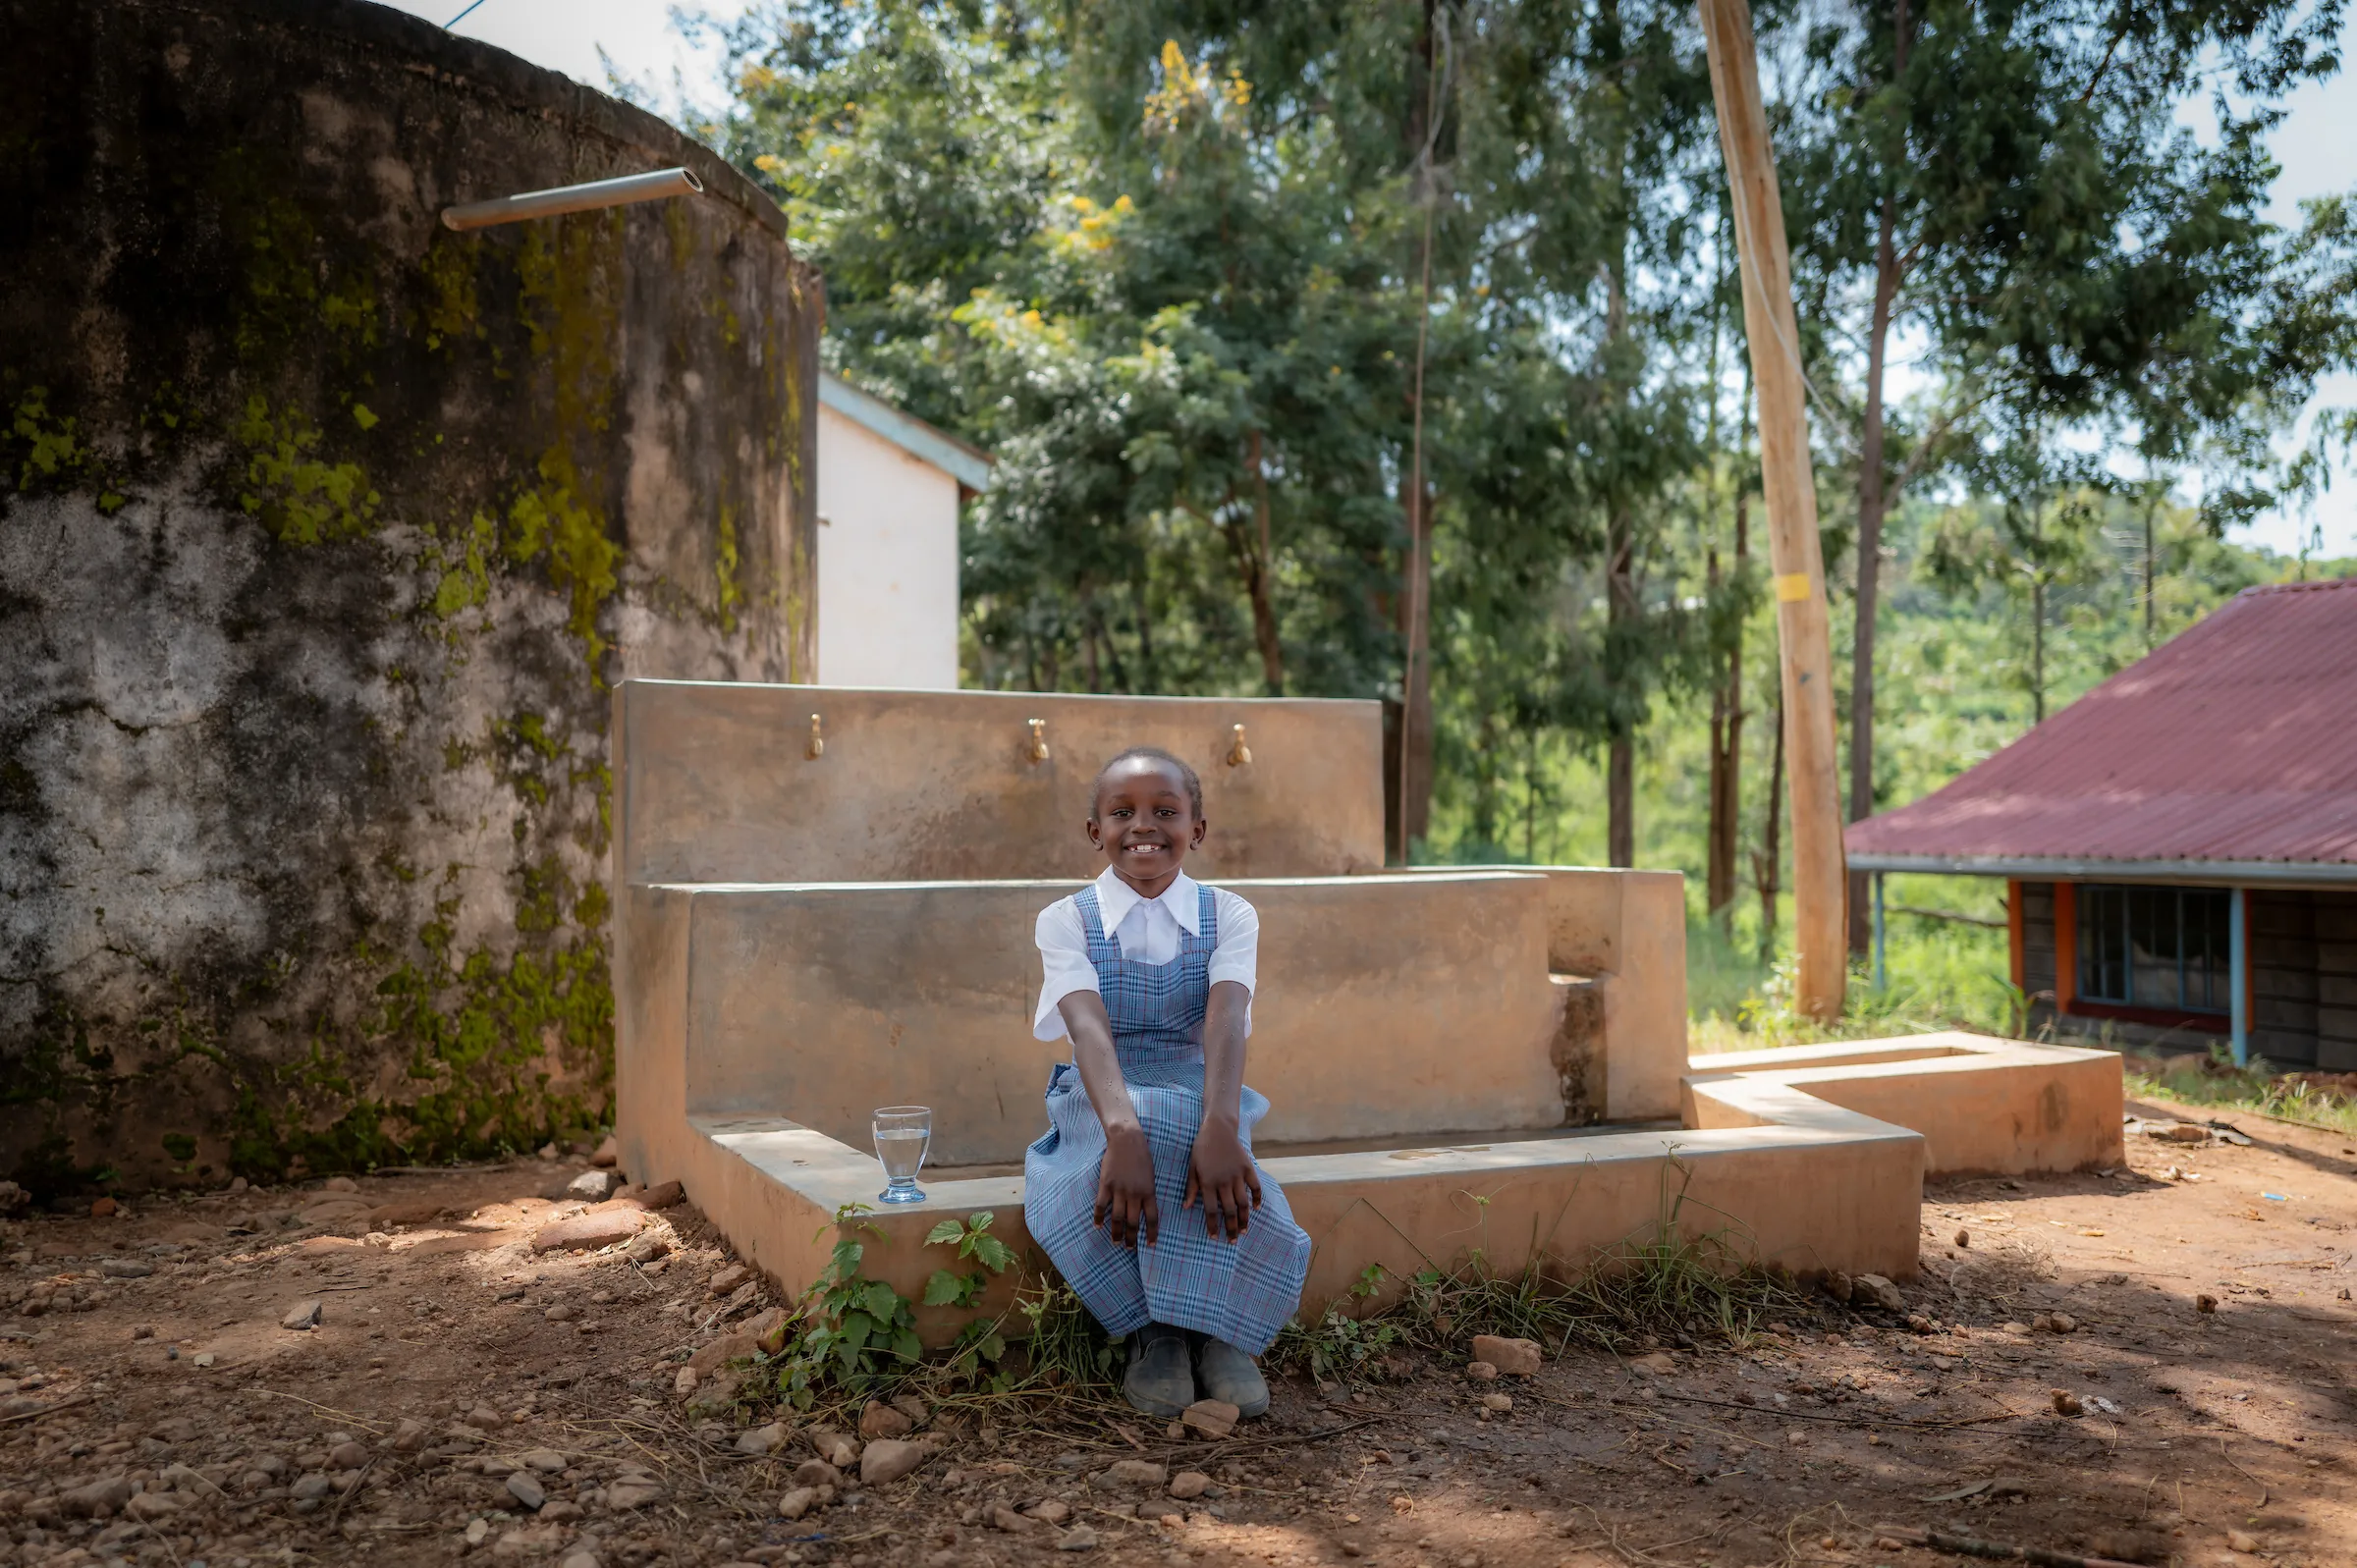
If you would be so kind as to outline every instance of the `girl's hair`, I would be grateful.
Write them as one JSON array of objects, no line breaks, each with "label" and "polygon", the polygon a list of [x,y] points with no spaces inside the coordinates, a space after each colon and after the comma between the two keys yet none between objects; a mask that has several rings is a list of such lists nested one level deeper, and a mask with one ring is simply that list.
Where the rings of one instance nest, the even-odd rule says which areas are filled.
[{"label": "girl's hair", "polygon": [[1177,756],[1161,748],[1149,746],[1135,746],[1126,749],[1108,761],[1100,771],[1092,787],[1091,822],[1097,821],[1097,802],[1101,797],[1104,780],[1117,768],[1127,761],[1148,760],[1174,768],[1179,775],[1194,817],[1200,821],[1204,814],[1202,787],[1196,771]]}]

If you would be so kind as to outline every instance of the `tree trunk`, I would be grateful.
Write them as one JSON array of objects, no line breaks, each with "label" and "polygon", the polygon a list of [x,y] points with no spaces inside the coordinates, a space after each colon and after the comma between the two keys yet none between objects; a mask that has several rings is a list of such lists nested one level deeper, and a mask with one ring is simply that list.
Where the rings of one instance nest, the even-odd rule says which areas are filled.
[{"label": "tree trunk", "polygon": [[[1850,773],[1847,820],[1856,823],[1872,815],[1874,807],[1875,633],[1879,596],[1879,554],[1886,508],[1885,387],[1888,342],[1900,272],[1894,244],[1895,200],[1886,193],[1878,219],[1875,285],[1870,324],[1862,420],[1851,704]],[[1847,945],[1852,953],[1864,954],[1870,940],[1866,873],[1852,871],[1848,878]],[[1905,72],[1908,41],[1907,0],[1897,0],[1891,66],[1893,81]]]},{"label": "tree trunk", "polygon": [[1132,578],[1131,585],[1139,654],[1140,691],[1153,695],[1157,684],[1151,627],[1152,619],[1146,580],[1142,572]]},{"label": "tree trunk", "polygon": [[2149,654],[2155,647],[2156,615],[2155,608],[2156,576],[2155,520],[2159,492],[2148,475],[2143,523],[2144,637],[2146,650]]},{"label": "tree trunk", "polygon": [[[1724,679],[1714,687],[1709,793],[1706,897],[1708,911],[1724,924],[1730,918],[1736,888],[1739,839],[1740,769],[1744,721],[1741,627],[1738,622],[1727,656]],[[1748,558],[1748,490],[1738,485],[1734,514],[1734,569],[1739,578]]]},{"label": "tree trunk", "polygon": [[2046,687],[2044,667],[2045,618],[2045,582],[2042,574],[2032,579],[2033,639],[2032,685],[2034,723],[2042,724],[2046,714]]},{"label": "tree trunk", "polygon": [[1762,829],[1762,847],[1753,854],[1754,878],[1761,904],[1760,960],[1764,965],[1773,959],[1778,922],[1777,906],[1781,870],[1781,833],[1784,772],[1784,704],[1780,690],[1775,722],[1770,785]]},{"label": "tree trunk", "polygon": [[1439,111],[1435,30],[1436,0],[1424,0],[1423,24],[1410,54],[1410,67],[1420,74],[1424,91],[1407,93],[1408,115],[1402,139],[1412,159],[1414,192],[1424,212],[1416,263],[1420,279],[1416,340],[1408,400],[1411,434],[1407,462],[1403,466],[1401,507],[1408,533],[1401,574],[1400,631],[1403,651],[1400,721],[1396,775],[1397,799],[1395,850],[1399,864],[1407,864],[1413,841],[1428,835],[1433,767],[1433,727],[1429,672],[1430,493],[1424,460],[1424,379],[1430,305],[1434,212],[1437,193],[1425,154]]},{"label": "tree trunk", "polygon": [[[1633,575],[1633,519],[1626,500],[1615,500],[1608,517],[1607,599],[1608,620],[1606,676],[1616,686],[1627,677],[1619,664],[1626,659],[1637,612]],[[1624,868],[1634,865],[1633,736],[1624,721],[1616,714],[1608,754],[1608,865]],[[1618,371],[1617,351],[1628,333],[1625,280],[1627,229],[1622,225],[1620,245],[1608,264],[1608,342],[1615,356],[1614,371]],[[1615,389],[1625,398],[1625,386]]]},{"label": "tree trunk", "polygon": [[1265,693],[1273,697],[1283,695],[1285,681],[1283,652],[1273,606],[1272,576],[1274,568],[1271,511],[1262,451],[1262,433],[1256,429],[1250,433],[1248,454],[1255,484],[1256,539],[1244,554],[1246,586],[1251,608],[1255,637],[1262,664]]}]

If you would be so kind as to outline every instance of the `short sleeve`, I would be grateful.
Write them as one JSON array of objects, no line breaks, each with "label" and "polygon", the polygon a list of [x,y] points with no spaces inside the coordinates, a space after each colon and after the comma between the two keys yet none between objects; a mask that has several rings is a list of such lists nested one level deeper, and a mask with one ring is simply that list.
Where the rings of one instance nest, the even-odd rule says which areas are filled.
[{"label": "short sleeve", "polygon": [[1217,906],[1218,938],[1208,965],[1208,982],[1235,981],[1250,991],[1256,991],[1259,923],[1256,911],[1246,900],[1225,889],[1213,889]]},{"label": "short sleeve", "polygon": [[1034,1038],[1046,1043],[1067,1038],[1069,1033],[1058,1006],[1064,998],[1079,991],[1098,992],[1100,988],[1095,968],[1088,956],[1085,933],[1075,901],[1068,896],[1042,910],[1037,920],[1035,938],[1043,965],[1043,983],[1034,1020]]}]

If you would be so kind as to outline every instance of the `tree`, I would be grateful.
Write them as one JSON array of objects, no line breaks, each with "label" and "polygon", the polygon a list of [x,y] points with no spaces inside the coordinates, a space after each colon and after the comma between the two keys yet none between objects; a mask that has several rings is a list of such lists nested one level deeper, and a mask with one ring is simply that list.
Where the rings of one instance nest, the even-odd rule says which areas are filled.
[{"label": "tree", "polygon": [[[1843,421],[1854,434],[1858,497],[1848,813],[1853,821],[1874,810],[1875,630],[1883,522],[1891,499],[1912,478],[1961,450],[1940,440],[1989,397],[2008,397],[2049,424],[2141,414],[2153,457],[2184,448],[2183,430],[2163,409],[2186,409],[2188,425],[2234,418],[2235,398],[2271,365],[2280,394],[2291,359],[2262,351],[2224,367],[2190,350],[2227,328],[2256,343],[2270,324],[2245,315],[2277,252],[2259,217],[2271,170],[2257,149],[2290,88],[2332,71],[2340,4],[2284,0],[1891,0],[1807,14],[1795,23],[1786,197],[1797,270],[1813,273],[1820,363],[1862,365],[1856,409]],[[1946,406],[1893,439],[1885,388],[1891,333],[1903,322],[1927,332],[1949,373]],[[2215,81],[2231,83],[2242,105],[2216,91],[2220,144],[2204,150],[2174,121],[2177,108]],[[1850,940],[1863,946],[1865,898],[1853,879]]]}]

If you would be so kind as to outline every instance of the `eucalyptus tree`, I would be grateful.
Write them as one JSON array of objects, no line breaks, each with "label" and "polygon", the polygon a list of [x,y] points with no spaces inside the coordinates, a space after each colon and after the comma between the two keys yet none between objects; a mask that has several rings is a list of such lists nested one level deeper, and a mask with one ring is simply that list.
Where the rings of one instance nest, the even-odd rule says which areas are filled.
[{"label": "eucalyptus tree", "polygon": [[[2262,145],[2291,88],[2333,72],[2342,0],[1838,0],[1798,6],[1782,17],[1784,200],[1821,368],[1855,376],[1854,397],[1830,373],[1816,383],[1858,471],[1849,809],[1853,821],[1874,809],[1875,623],[1883,519],[1892,497],[1915,476],[1975,450],[1962,436],[1991,400],[2010,405],[1998,445],[2014,446],[2024,431],[2133,423],[2155,462],[2180,459],[2199,431],[2246,417],[2261,393],[2286,394],[2315,350],[2271,351],[2270,271],[2284,259],[2280,240],[2261,218],[2272,171]],[[1946,401],[1895,423],[1887,397],[1891,346],[1901,330],[1924,341]],[[2205,146],[2178,123],[2179,110],[2205,96],[2219,134]],[[1863,942],[1863,898],[1852,888],[1852,944]]]}]

